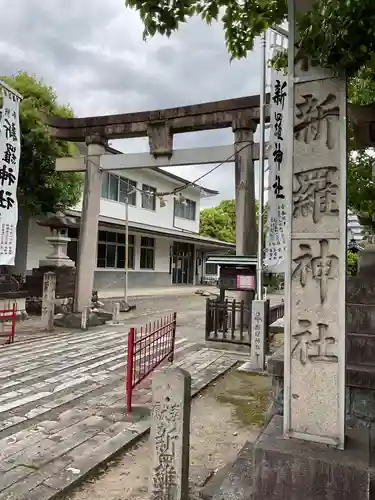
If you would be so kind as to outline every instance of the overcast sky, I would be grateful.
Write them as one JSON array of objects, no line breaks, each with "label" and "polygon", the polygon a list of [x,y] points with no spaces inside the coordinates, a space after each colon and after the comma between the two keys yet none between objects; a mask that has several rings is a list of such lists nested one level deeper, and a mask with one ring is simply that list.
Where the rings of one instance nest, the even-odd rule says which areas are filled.
[{"label": "overcast sky", "polygon": [[[10,75],[22,70],[32,73],[54,87],[62,103],[69,103],[78,117],[139,111],[192,104],[260,93],[260,54],[258,48],[243,61],[230,62],[224,42],[223,33],[219,25],[207,26],[197,19],[193,19],[169,39],[157,36],[145,43],[142,38],[142,25],[137,12],[125,8],[123,0],[11,0],[0,0],[0,47],[1,73]],[[231,129],[217,131],[208,131],[199,133],[179,134],[174,137],[174,146],[178,148],[229,144],[233,141]],[[217,204],[221,199],[234,198],[234,175],[233,164],[226,164],[203,180],[202,184],[220,191],[220,196],[205,201],[206,206]],[[147,151],[147,138],[112,142],[113,146],[128,152]],[[193,180],[211,167],[194,166],[169,169],[181,176]]]}]

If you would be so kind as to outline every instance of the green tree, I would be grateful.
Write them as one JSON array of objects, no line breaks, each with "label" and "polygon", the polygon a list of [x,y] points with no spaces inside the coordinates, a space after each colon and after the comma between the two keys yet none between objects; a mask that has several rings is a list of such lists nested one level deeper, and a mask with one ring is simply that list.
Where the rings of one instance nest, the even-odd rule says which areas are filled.
[{"label": "green tree", "polygon": [[[349,160],[347,178],[347,202],[348,206],[359,218],[361,224],[372,232],[375,231],[375,221],[372,220],[375,213],[375,187],[372,175],[372,166],[375,160],[375,156],[374,151],[370,149],[355,151],[355,145],[351,131],[349,131],[349,147],[352,151]],[[350,79],[348,89],[348,98],[349,102],[359,105],[366,105],[375,101],[375,81],[373,73],[367,68],[362,70],[354,77]]]},{"label": "green tree", "polygon": [[73,116],[72,110],[67,106],[63,106],[59,104],[54,90],[40,81],[24,72],[20,72],[13,77],[5,76],[0,77],[4,81],[19,92],[23,97],[20,107],[21,151],[18,190],[17,194],[19,203],[29,214],[36,215],[54,211],[58,205],[64,208],[76,205],[80,198],[83,182],[82,174],[73,172],[65,173],[55,171],[55,160],[59,157],[72,156],[76,150],[74,145],[65,141],[58,140],[50,135],[47,125],[43,122],[43,114],[47,114],[64,117],[69,117]]},{"label": "green tree", "polygon": [[215,207],[205,209],[200,212],[200,235],[211,237],[223,241],[235,243],[235,224],[236,220],[235,211],[235,200],[223,200],[220,204]]},{"label": "green tree", "polygon": [[347,253],[347,275],[350,276],[355,276],[357,275],[358,265],[358,253],[348,252]]},{"label": "green tree", "polygon": [[[200,212],[200,235],[211,237],[220,240],[234,243],[236,240],[236,219],[235,200],[223,200],[215,207],[205,209]],[[267,206],[266,206],[263,215],[264,221],[265,226],[267,222]],[[256,200],[256,220],[258,220],[258,203]]]},{"label": "green tree", "polygon": [[[375,102],[375,0],[316,0],[311,9],[297,19],[297,29],[299,33],[299,47],[314,60],[323,66],[349,77],[349,101],[358,104],[369,104]],[[253,48],[255,38],[268,28],[282,23],[287,17],[287,0],[245,0],[241,2],[229,0],[174,0],[171,4],[170,0],[156,0],[148,3],[143,0],[125,0],[126,5],[137,10],[144,24],[144,38],[158,34],[169,36],[193,16],[198,15],[208,24],[217,21],[221,22],[224,30],[226,46],[232,58],[244,58]],[[371,156],[366,152],[360,152],[357,156],[350,161],[348,176],[348,205],[366,225],[372,224],[372,216],[375,207],[374,198],[374,188],[371,173]],[[286,53],[273,63],[280,68],[286,68]],[[350,142],[353,149],[352,138]]]},{"label": "green tree", "polygon": [[375,188],[372,176],[372,168],[375,158],[366,151],[354,153],[349,164],[347,182],[347,194],[348,206],[358,217],[361,224],[372,232],[375,232],[375,221],[372,220],[375,213]]},{"label": "green tree", "polygon": [[[282,23],[287,18],[287,0],[246,0],[242,1],[220,0],[158,0],[147,2],[140,0],[125,0],[126,5],[136,9],[139,13],[144,24],[144,38],[158,34],[169,36],[191,17],[197,15],[209,24],[215,21],[222,21],[227,48],[233,58],[243,58],[253,49],[254,39],[268,28]],[[301,47],[324,67],[331,67],[340,72],[344,70],[348,76],[354,76],[364,67],[373,67],[375,60],[374,54],[375,46],[375,2],[371,0],[317,0],[311,10],[298,18],[298,26]]]}]

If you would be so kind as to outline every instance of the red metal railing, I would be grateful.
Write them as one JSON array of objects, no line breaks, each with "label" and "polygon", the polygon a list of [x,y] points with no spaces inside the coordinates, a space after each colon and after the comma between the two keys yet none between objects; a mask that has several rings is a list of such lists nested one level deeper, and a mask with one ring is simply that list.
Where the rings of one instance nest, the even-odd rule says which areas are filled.
[{"label": "red metal railing", "polygon": [[[10,344],[14,342],[15,331],[16,321],[17,305],[18,304],[14,303],[12,309],[0,309],[0,338],[7,338],[7,344]],[[10,322],[10,325],[5,323]]]},{"label": "red metal railing", "polygon": [[166,359],[173,363],[174,354],[176,327],[176,312],[168,316],[164,317],[139,329],[131,328],[129,332],[128,341],[127,366],[126,383],[126,396],[127,410],[129,414],[132,410],[132,398],[134,388],[139,384],[157,367]]}]

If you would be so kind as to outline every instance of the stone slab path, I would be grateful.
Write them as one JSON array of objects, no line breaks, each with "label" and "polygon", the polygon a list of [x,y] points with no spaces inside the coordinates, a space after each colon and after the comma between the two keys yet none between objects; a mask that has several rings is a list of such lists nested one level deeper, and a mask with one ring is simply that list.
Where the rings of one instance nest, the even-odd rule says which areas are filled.
[{"label": "stone slab path", "polygon": [[[0,500],[49,500],[55,498],[79,481],[86,475],[132,444],[149,430],[150,423],[147,409],[151,399],[151,380],[147,380],[135,391],[134,412],[130,417],[126,412],[124,401],[124,373],[126,365],[127,333],[107,330],[63,334],[54,339],[19,343],[0,350]],[[176,342],[175,363],[192,373],[192,395],[194,395],[236,363],[241,354],[206,348],[180,337]]]}]

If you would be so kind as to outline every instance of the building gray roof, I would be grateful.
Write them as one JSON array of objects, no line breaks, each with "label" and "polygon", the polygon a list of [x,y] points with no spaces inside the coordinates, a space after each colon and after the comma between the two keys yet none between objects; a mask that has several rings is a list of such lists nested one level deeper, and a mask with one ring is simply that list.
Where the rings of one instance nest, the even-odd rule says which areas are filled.
[{"label": "building gray roof", "polygon": [[[191,242],[218,248],[218,247],[231,249],[235,249],[235,244],[200,235],[200,234],[179,229],[166,228],[130,221],[129,222],[129,230],[138,233],[150,234],[158,236],[170,237]],[[102,226],[108,225],[106,226],[116,229],[124,230],[125,226],[125,220],[117,219],[100,215],[99,220]],[[81,217],[81,211],[69,209],[65,211],[67,215],[79,218]]]}]

